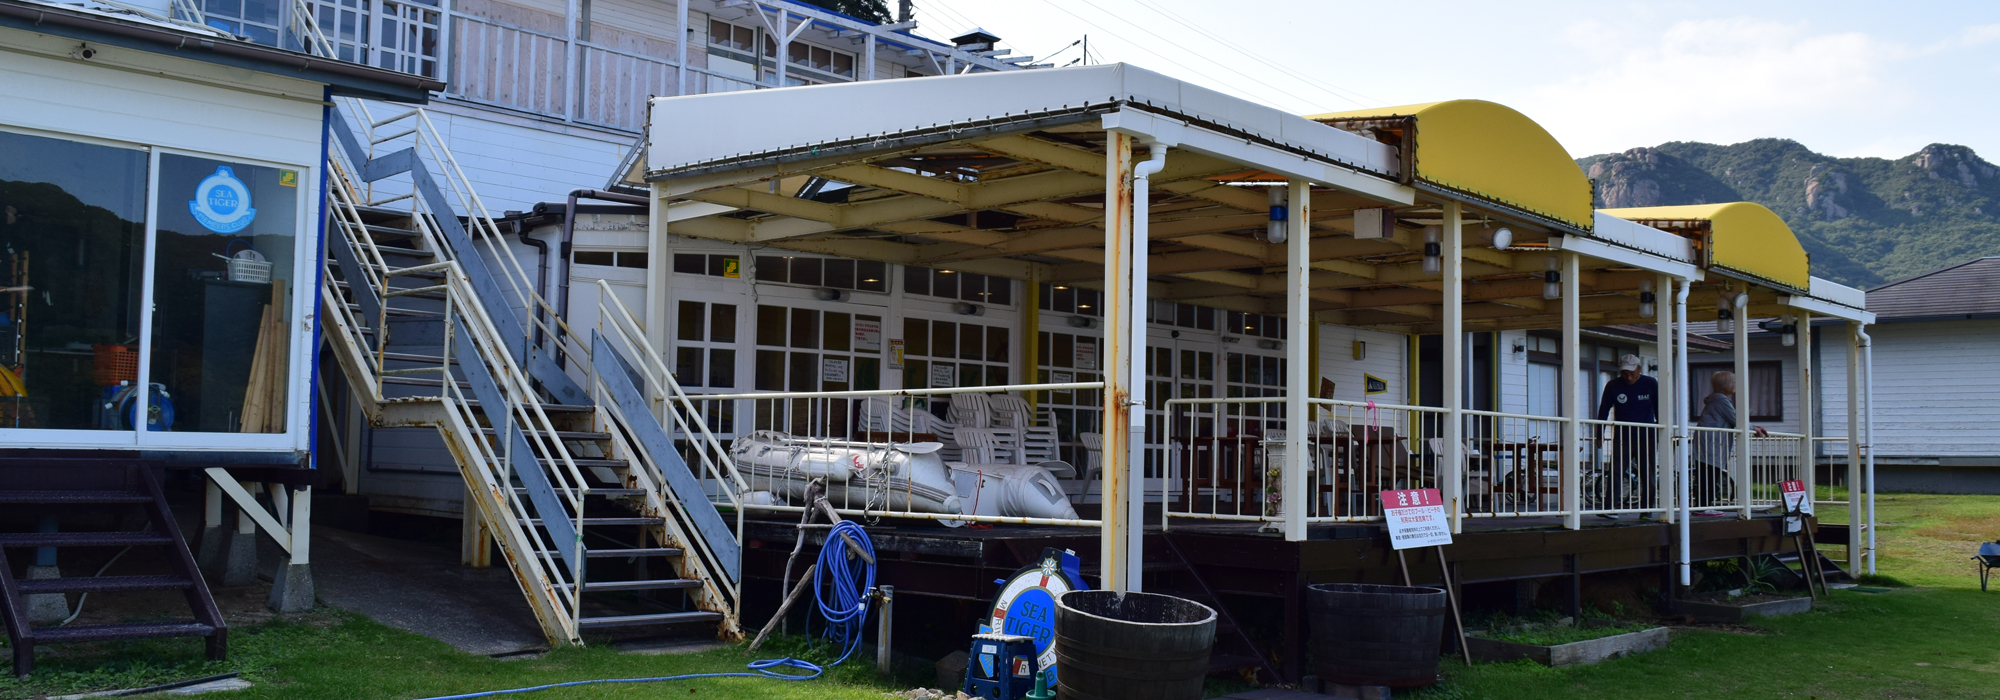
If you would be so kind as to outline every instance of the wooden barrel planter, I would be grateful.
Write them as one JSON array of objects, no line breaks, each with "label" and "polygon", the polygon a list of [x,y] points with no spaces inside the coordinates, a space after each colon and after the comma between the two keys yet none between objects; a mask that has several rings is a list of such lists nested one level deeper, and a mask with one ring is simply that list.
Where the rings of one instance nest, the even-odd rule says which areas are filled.
[{"label": "wooden barrel planter", "polygon": [[1439,588],[1339,583],[1310,585],[1305,593],[1314,671],[1321,680],[1343,684],[1400,687],[1428,686],[1436,682],[1441,637],[1448,608],[1445,592]]},{"label": "wooden barrel planter", "polygon": [[1213,646],[1216,615],[1212,609],[1193,601],[1159,594],[1100,591],[1070,591],[1057,600],[1054,646],[1060,671],[1059,699],[1068,700],[1200,700]]}]

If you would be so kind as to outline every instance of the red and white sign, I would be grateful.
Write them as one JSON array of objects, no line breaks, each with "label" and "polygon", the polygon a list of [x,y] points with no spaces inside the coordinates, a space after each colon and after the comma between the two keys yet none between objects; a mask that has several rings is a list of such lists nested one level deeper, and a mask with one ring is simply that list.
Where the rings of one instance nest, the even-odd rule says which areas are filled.
[{"label": "red and white sign", "polygon": [[1780,484],[1786,512],[1798,511],[1809,515],[1813,514],[1813,504],[1807,493],[1805,483],[1801,480],[1786,480]]},{"label": "red and white sign", "polygon": [[1398,550],[1419,547],[1451,545],[1451,531],[1443,500],[1438,489],[1412,489],[1408,490],[1385,490],[1380,493],[1393,548]]}]

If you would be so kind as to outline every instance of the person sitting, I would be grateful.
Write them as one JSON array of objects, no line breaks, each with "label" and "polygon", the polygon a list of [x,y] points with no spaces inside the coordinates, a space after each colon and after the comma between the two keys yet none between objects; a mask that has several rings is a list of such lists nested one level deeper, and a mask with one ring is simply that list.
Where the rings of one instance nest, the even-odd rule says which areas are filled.
[{"label": "person sitting", "polygon": [[[1713,506],[1721,502],[1731,483],[1729,457],[1735,445],[1736,434],[1732,432],[1701,431],[1695,442],[1692,476],[1695,502]],[[1723,371],[1710,375],[1711,392],[1705,399],[1696,426],[1732,430],[1738,429],[1738,417],[1734,401],[1738,385],[1737,379],[1733,372]],[[1752,425],[1753,434],[1758,437],[1769,436],[1765,428]],[[1722,516],[1722,512],[1710,509],[1699,512],[1705,516]]]}]

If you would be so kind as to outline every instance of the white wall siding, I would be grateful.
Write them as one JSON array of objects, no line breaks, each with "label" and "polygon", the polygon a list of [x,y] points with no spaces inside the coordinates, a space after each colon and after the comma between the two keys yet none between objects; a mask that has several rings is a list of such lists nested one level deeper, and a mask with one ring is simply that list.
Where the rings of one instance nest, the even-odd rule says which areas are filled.
[{"label": "white wall siding", "polygon": [[[1343,400],[1401,404],[1406,402],[1407,335],[1328,324],[1319,324],[1321,336],[1320,375],[1336,384],[1335,398]],[[1388,383],[1388,392],[1367,396],[1364,389],[1364,374],[1372,375]],[[1365,359],[1354,360],[1353,347],[1356,340],[1366,343]]]},{"label": "white wall siding", "polygon": [[[2000,457],[2000,346],[2000,320],[1973,320],[1876,325],[1868,330],[1874,341],[1874,422],[1878,457]],[[1834,329],[1821,337],[1826,434],[1846,434],[1845,329]]]},{"label": "white wall siding", "polygon": [[601,187],[615,170],[631,144],[630,136],[589,128],[537,123],[529,124],[527,119],[461,104],[437,104],[431,108],[434,123],[447,146],[491,214],[498,217],[508,210],[524,210],[539,202],[561,200],[573,189]]},{"label": "white wall siding", "polygon": [[1514,353],[1513,349],[1517,343],[1527,343],[1526,331],[1502,331],[1496,338],[1498,363],[1496,369],[1499,391],[1496,408],[1500,413],[1529,414],[1529,370],[1526,352]]}]

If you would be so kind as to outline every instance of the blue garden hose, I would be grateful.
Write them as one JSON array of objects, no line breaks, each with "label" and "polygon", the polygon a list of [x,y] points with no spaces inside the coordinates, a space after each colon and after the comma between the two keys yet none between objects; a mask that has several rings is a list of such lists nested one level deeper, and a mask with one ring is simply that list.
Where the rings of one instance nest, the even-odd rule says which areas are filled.
[{"label": "blue garden hose", "polygon": [[[791,657],[753,661],[748,666],[748,672],[686,674],[662,677],[584,680],[549,684],[538,686],[426,698],[422,700],[460,700],[516,694],[582,685],[644,683],[713,678],[743,677],[793,681],[811,680],[820,677],[825,671],[846,661],[859,646],[875,581],[876,567],[860,558],[847,556],[847,548],[836,543],[842,534],[850,536],[871,559],[875,556],[872,544],[863,528],[852,521],[843,521],[835,524],[821,550],[814,576],[815,596],[821,615],[827,620],[826,639],[843,649],[840,657],[824,667]],[[804,674],[785,673],[782,669],[800,669]]]}]

